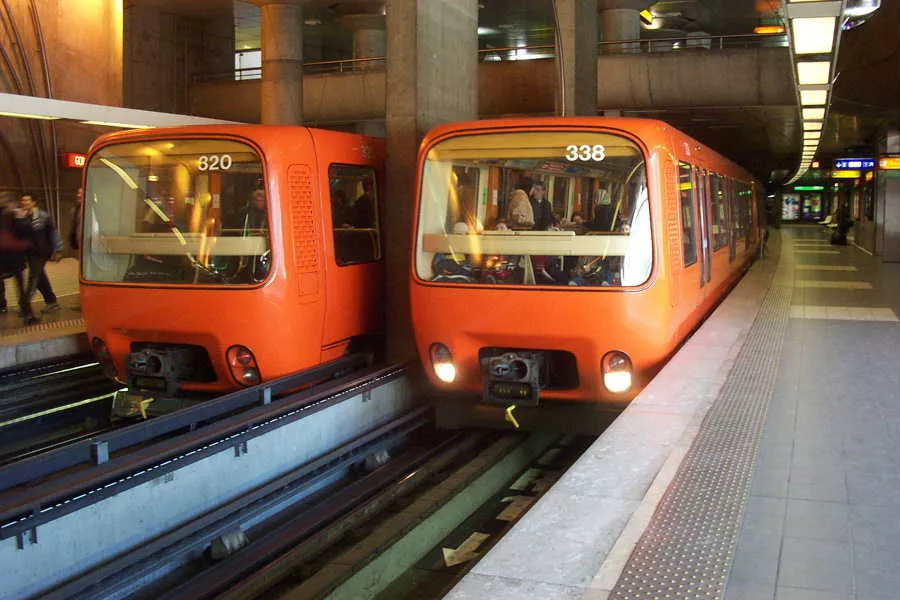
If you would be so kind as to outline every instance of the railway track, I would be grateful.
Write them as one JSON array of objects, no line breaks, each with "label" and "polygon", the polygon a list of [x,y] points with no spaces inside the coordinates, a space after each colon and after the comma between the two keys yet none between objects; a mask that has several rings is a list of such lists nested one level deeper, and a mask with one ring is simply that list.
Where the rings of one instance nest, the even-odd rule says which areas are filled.
[{"label": "railway track", "polygon": [[6,464],[103,430],[109,426],[110,407],[114,393],[120,386],[107,378],[99,364],[88,355],[76,355],[19,368],[5,369],[0,374],[0,465]]}]

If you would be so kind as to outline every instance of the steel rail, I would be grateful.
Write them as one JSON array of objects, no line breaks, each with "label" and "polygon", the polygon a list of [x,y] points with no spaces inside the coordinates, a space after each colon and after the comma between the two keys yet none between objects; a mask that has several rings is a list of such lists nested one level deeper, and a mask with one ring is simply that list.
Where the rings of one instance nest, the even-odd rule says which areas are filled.
[{"label": "steel rail", "polygon": [[[145,577],[184,554],[194,554],[211,540],[272,509],[289,501],[331,474],[361,460],[368,454],[379,450],[431,422],[430,408],[420,407],[373,429],[310,461],[180,526],[89,572],[41,594],[44,600],[59,600],[75,596],[130,595]],[[102,586],[102,593],[92,593],[97,586]],[[287,510],[296,503],[289,503]]]},{"label": "steel rail", "polygon": [[[0,540],[18,535],[23,545],[25,532],[33,531],[37,526],[195,462],[232,446],[237,453],[251,439],[325,409],[350,397],[363,393],[406,374],[407,366],[394,366],[375,368],[272,400],[277,392],[295,389],[302,383],[311,384],[327,374],[354,364],[353,356],[266,384],[237,392],[149,421],[60,449],[54,452],[0,468],[0,487],[7,492],[0,495]],[[52,481],[37,487],[12,488],[34,478],[38,472],[58,475]],[[164,434],[170,436],[112,458],[113,449],[120,450],[158,438]],[[61,474],[61,465],[72,466],[92,461],[93,466]]]}]

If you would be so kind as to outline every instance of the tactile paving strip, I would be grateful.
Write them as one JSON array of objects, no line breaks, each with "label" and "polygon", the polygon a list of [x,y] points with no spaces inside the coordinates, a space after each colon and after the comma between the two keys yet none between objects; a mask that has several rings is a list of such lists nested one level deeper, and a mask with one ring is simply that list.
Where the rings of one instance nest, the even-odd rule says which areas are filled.
[{"label": "tactile paving strip", "polygon": [[39,324],[23,327],[7,331],[0,331],[0,338],[24,335],[32,333],[61,329],[85,329],[85,324],[83,318],[44,322]]},{"label": "tactile paving strip", "polygon": [[610,595],[609,599],[718,599],[723,597],[729,573],[767,410],[775,382],[780,354],[789,318],[793,287],[793,262],[789,252],[783,252],[771,286],[717,399],[705,417],[699,432]]}]

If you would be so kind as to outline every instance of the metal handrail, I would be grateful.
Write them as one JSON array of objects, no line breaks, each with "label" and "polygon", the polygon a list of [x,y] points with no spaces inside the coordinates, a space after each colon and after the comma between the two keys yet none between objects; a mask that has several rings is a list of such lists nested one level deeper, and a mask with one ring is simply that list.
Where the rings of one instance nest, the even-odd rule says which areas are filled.
[{"label": "metal handrail", "polygon": [[[769,47],[788,47],[788,39],[786,34],[699,34],[660,38],[643,38],[631,40],[603,41],[598,43],[599,54],[644,53],[670,52],[696,49],[721,50],[736,48]],[[357,72],[383,65],[386,56],[303,62],[304,74],[315,74]],[[262,67],[250,67],[224,72],[201,74],[195,77],[194,83],[204,83],[220,81],[238,81],[255,80],[261,77]],[[491,62],[484,58],[489,55],[523,51],[552,50],[552,55],[532,60],[547,60],[555,58],[555,44],[536,44],[536,45],[489,48],[482,48],[478,50],[480,62]],[[241,52],[255,51],[260,49],[241,50]],[[250,76],[237,76],[246,73]]]}]

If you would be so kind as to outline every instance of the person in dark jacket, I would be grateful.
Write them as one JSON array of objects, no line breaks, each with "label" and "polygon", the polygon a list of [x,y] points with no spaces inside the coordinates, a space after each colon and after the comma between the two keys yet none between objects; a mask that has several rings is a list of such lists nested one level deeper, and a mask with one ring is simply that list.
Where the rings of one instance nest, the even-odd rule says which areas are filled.
[{"label": "person in dark jacket", "polygon": [[30,195],[23,195],[19,202],[19,215],[30,223],[32,248],[28,260],[29,271],[26,288],[29,303],[35,292],[40,290],[46,305],[43,312],[53,312],[61,309],[45,271],[45,265],[50,259],[57,263],[61,258],[61,253],[63,249],[63,243],[55,225],[47,212],[39,208]]},{"label": "person in dark jacket", "polygon": [[529,197],[532,207],[534,218],[534,230],[546,230],[556,225],[557,221],[553,214],[552,205],[546,197],[546,189],[544,183],[536,180],[532,185]]},{"label": "person in dark jacket", "polygon": [[29,299],[26,294],[23,274],[31,247],[30,237],[31,233],[30,223],[23,217],[18,216],[18,205],[14,200],[8,202],[2,209],[0,213],[0,313],[6,313],[8,309],[5,291],[5,279],[10,278],[14,279],[18,292],[21,312],[29,325],[33,317]]}]

